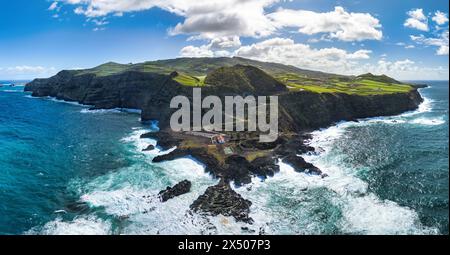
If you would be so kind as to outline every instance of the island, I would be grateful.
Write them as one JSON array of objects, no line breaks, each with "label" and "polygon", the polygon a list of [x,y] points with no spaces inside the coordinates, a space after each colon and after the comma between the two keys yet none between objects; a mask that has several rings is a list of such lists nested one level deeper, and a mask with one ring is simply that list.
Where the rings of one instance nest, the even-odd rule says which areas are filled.
[{"label": "island", "polygon": [[[427,85],[418,85],[406,84],[384,75],[363,74],[358,76],[346,76],[302,69],[277,63],[270,63],[235,57],[225,58],[183,58],[153,61],[135,64],[121,64],[110,62],[91,69],[77,70],[65,70],[47,79],[36,79],[26,85],[25,91],[31,92],[33,97],[52,97],[62,100],[88,105],[95,109],[129,108],[141,110],[141,121],[158,121],[159,131],[146,133],[141,137],[155,139],[159,148],[167,150],[177,147],[172,152],[153,158],[154,163],[172,160],[183,157],[192,157],[203,163],[206,171],[219,180],[218,184],[209,188],[193,202],[190,209],[195,212],[213,215],[221,214],[251,224],[253,220],[249,217],[251,202],[243,198],[230,187],[231,182],[238,186],[250,183],[252,177],[257,176],[264,179],[275,175],[279,170],[278,159],[290,165],[297,171],[326,178],[326,172],[307,162],[300,156],[305,153],[313,153],[317,149],[307,145],[307,141],[311,139],[310,132],[317,129],[327,127],[339,121],[357,121],[362,118],[397,115],[407,111],[415,110],[423,100],[417,89]],[[214,95],[222,98],[229,95],[279,96],[279,135],[276,141],[265,143],[258,142],[258,132],[173,132],[169,125],[170,117],[175,110],[169,107],[171,99],[176,96],[182,95],[192,99],[192,88],[201,87],[203,96]],[[163,202],[189,192],[191,185],[188,179],[159,193]],[[153,150],[152,146],[145,150]]]}]

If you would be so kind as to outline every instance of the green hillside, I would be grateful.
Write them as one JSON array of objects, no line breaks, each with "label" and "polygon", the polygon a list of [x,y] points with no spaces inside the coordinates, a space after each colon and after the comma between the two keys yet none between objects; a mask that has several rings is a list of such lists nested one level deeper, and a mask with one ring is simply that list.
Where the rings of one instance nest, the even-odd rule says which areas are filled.
[{"label": "green hillside", "polygon": [[205,84],[212,87],[225,88],[229,88],[234,91],[242,91],[254,94],[272,94],[287,91],[285,84],[284,84],[260,69],[256,67],[248,65],[237,65],[230,67],[221,67],[209,73],[205,80]]},{"label": "green hillside", "polygon": [[340,93],[353,94],[368,95],[381,94],[402,93],[410,91],[412,88],[410,85],[404,84],[386,76],[382,76],[384,81],[380,81],[377,77],[369,77],[365,76],[349,77],[345,79],[339,78],[326,79],[310,78],[296,74],[289,73],[276,76],[276,78],[282,82],[292,91],[301,91],[303,90],[320,93]]},{"label": "green hillside", "polygon": [[[230,69],[221,69],[237,66],[249,66],[256,67],[285,85],[290,91],[300,91],[304,90],[319,93],[342,93],[368,95],[398,93],[411,91],[412,87],[396,80],[385,75],[374,75],[370,73],[357,76],[349,76],[339,75],[301,69],[293,66],[274,63],[270,63],[235,57],[231,58],[221,57],[223,58],[182,58],[152,61],[134,64],[120,64],[112,62],[106,63],[91,69],[79,70],[74,70],[75,75],[93,74],[100,77],[118,74],[128,71],[155,73],[168,75],[173,74],[173,79],[182,85],[189,86],[207,86],[212,84],[207,80],[212,80],[217,84],[221,84],[221,86],[246,86],[245,79],[241,79],[238,69],[234,70],[230,73]],[[209,76],[213,71],[215,76],[213,79]],[[227,80],[232,84],[225,84]],[[223,72],[215,72],[217,70],[221,70]],[[258,77],[252,76],[255,80]]]}]

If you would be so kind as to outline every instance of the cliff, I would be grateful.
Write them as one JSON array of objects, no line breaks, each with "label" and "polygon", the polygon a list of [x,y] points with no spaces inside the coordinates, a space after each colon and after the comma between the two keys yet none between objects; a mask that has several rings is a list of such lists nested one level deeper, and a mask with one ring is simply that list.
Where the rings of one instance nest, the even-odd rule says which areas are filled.
[{"label": "cliff", "polygon": [[[338,121],[378,116],[396,115],[406,111],[413,110],[423,101],[416,87],[409,87],[404,91],[396,93],[363,94],[353,93],[317,93],[305,90],[288,90],[286,85],[257,67],[240,65],[229,67],[221,67],[210,72],[205,79],[205,84],[202,88],[202,96],[213,95],[221,96],[228,95],[279,95],[280,130],[297,132],[329,126]],[[182,85],[174,79],[178,72],[172,72],[168,74],[156,72],[126,71],[108,75],[99,75],[99,70],[105,74],[104,67],[112,64],[106,64],[90,71],[62,71],[49,79],[37,79],[27,84],[24,90],[31,92],[34,97],[44,97],[48,96],[68,101],[73,101],[91,106],[96,109],[129,108],[142,110],[142,120],[159,120],[162,128],[167,127],[170,115],[174,110],[169,108],[170,101],[174,96],[183,95],[192,98],[192,87]],[[383,76],[383,80],[396,81]],[[113,70],[117,69],[116,63]]]},{"label": "cliff", "polygon": [[[154,138],[157,142],[157,146],[164,150],[177,146],[177,150],[153,158],[154,163],[190,156],[194,157],[203,163],[207,172],[221,180],[219,184],[208,188],[190,207],[193,212],[211,215],[222,214],[250,224],[254,221],[249,216],[251,201],[245,200],[230,187],[230,182],[240,185],[250,183],[254,175],[265,179],[281,170],[276,160],[281,159],[298,171],[327,178],[327,174],[298,155],[316,150],[304,142],[311,138],[306,132],[315,129],[328,126],[339,121],[379,116],[394,115],[416,109],[423,100],[417,90],[420,86],[412,86],[404,84],[386,76],[377,76],[369,74],[354,77],[342,76],[298,69],[294,67],[277,64],[257,62],[238,58],[221,58],[219,59],[179,59],[133,65],[122,65],[114,63],[108,63],[92,69],[73,71],[62,71],[49,79],[37,79],[27,84],[24,90],[31,92],[34,97],[49,97],[90,105],[94,108],[132,108],[142,110],[142,120],[158,120],[161,131],[144,134],[141,138]],[[226,132],[228,139],[226,144],[211,145],[211,139],[182,132],[172,132],[168,125],[173,110],[169,106],[172,98],[179,95],[184,95],[192,100],[192,88],[202,86],[202,96],[214,95],[222,98],[228,95],[277,95],[279,103],[279,135],[276,141],[269,143],[261,143],[257,140],[255,132]],[[162,201],[188,193],[192,184],[187,180],[158,193]]]},{"label": "cliff", "polygon": [[337,93],[336,94],[322,93],[322,94],[303,91],[299,92],[292,92],[280,96],[279,101],[282,107],[287,110],[290,116],[294,121],[298,130],[308,130],[326,127],[338,121],[349,121],[362,118],[397,115],[407,111],[415,110],[423,100],[416,88],[406,93],[399,93],[375,95],[366,96]]}]

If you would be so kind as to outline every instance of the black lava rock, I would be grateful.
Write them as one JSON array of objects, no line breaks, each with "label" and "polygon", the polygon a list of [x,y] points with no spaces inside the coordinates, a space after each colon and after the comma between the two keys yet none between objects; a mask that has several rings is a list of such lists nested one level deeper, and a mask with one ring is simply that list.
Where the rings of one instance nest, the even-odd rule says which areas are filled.
[{"label": "black lava rock", "polygon": [[253,223],[253,219],[249,217],[250,209],[252,202],[245,199],[240,195],[233,190],[227,182],[221,181],[218,185],[209,187],[205,192],[205,193],[197,198],[190,207],[194,212],[201,212],[210,215],[214,216],[221,215],[233,217],[238,221],[246,222],[250,224]]},{"label": "black lava rock", "polygon": [[167,187],[167,189],[160,192],[159,191],[159,196],[162,202],[165,202],[173,198],[187,193],[190,192],[191,187],[192,185],[190,181],[186,180],[183,181],[177,184],[173,187]]}]

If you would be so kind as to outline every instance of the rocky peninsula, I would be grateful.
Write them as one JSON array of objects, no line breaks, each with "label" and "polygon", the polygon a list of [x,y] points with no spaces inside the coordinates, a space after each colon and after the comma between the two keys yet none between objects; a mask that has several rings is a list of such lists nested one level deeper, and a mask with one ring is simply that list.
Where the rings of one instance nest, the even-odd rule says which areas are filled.
[{"label": "rocky peninsula", "polygon": [[[406,111],[415,110],[423,100],[417,89],[421,87],[402,83],[384,75],[378,76],[371,74],[356,76],[345,76],[305,70],[274,63],[268,63],[239,58],[200,58],[196,59],[175,59],[124,65],[108,63],[92,69],[62,71],[49,79],[37,79],[27,84],[25,90],[31,92],[33,97],[54,97],[58,99],[89,105],[94,109],[131,108],[141,110],[141,121],[158,120],[160,131],[144,134],[141,138],[151,138],[157,140],[157,146],[164,150],[176,147],[171,153],[155,157],[152,161],[156,163],[189,156],[195,158],[204,164],[207,172],[220,180],[218,185],[209,188],[189,207],[192,211],[206,214],[231,216],[240,221],[251,223],[249,215],[251,203],[243,198],[230,187],[230,181],[237,185],[244,185],[250,183],[253,176],[258,176],[264,179],[272,176],[279,172],[278,159],[290,165],[297,171],[327,178],[326,172],[305,161],[300,155],[308,152],[313,153],[317,150],[306,143],[311,137],[307,134],[313,130],[330,126],[339,121],[355,121],[362,118],[397,115]],[[170,117],[175,110],[168,107],[173,97],[182,95],[192,99],[192,87],[202,87],[202,96],[214,95],[222,98],[229,95],[279,96],[279,136],[276,141],[269,143],[259,143],[258,132],[223,132],[226,141],[222,144],[211,144],[211,137],[201,136],[191,132],[175,132],[170,129],[169,124]],[[163,202],[190,191],[191,183],[187,180],[160,192],[159,196]],[[152,146],[145,150],[153,150]]]}]

